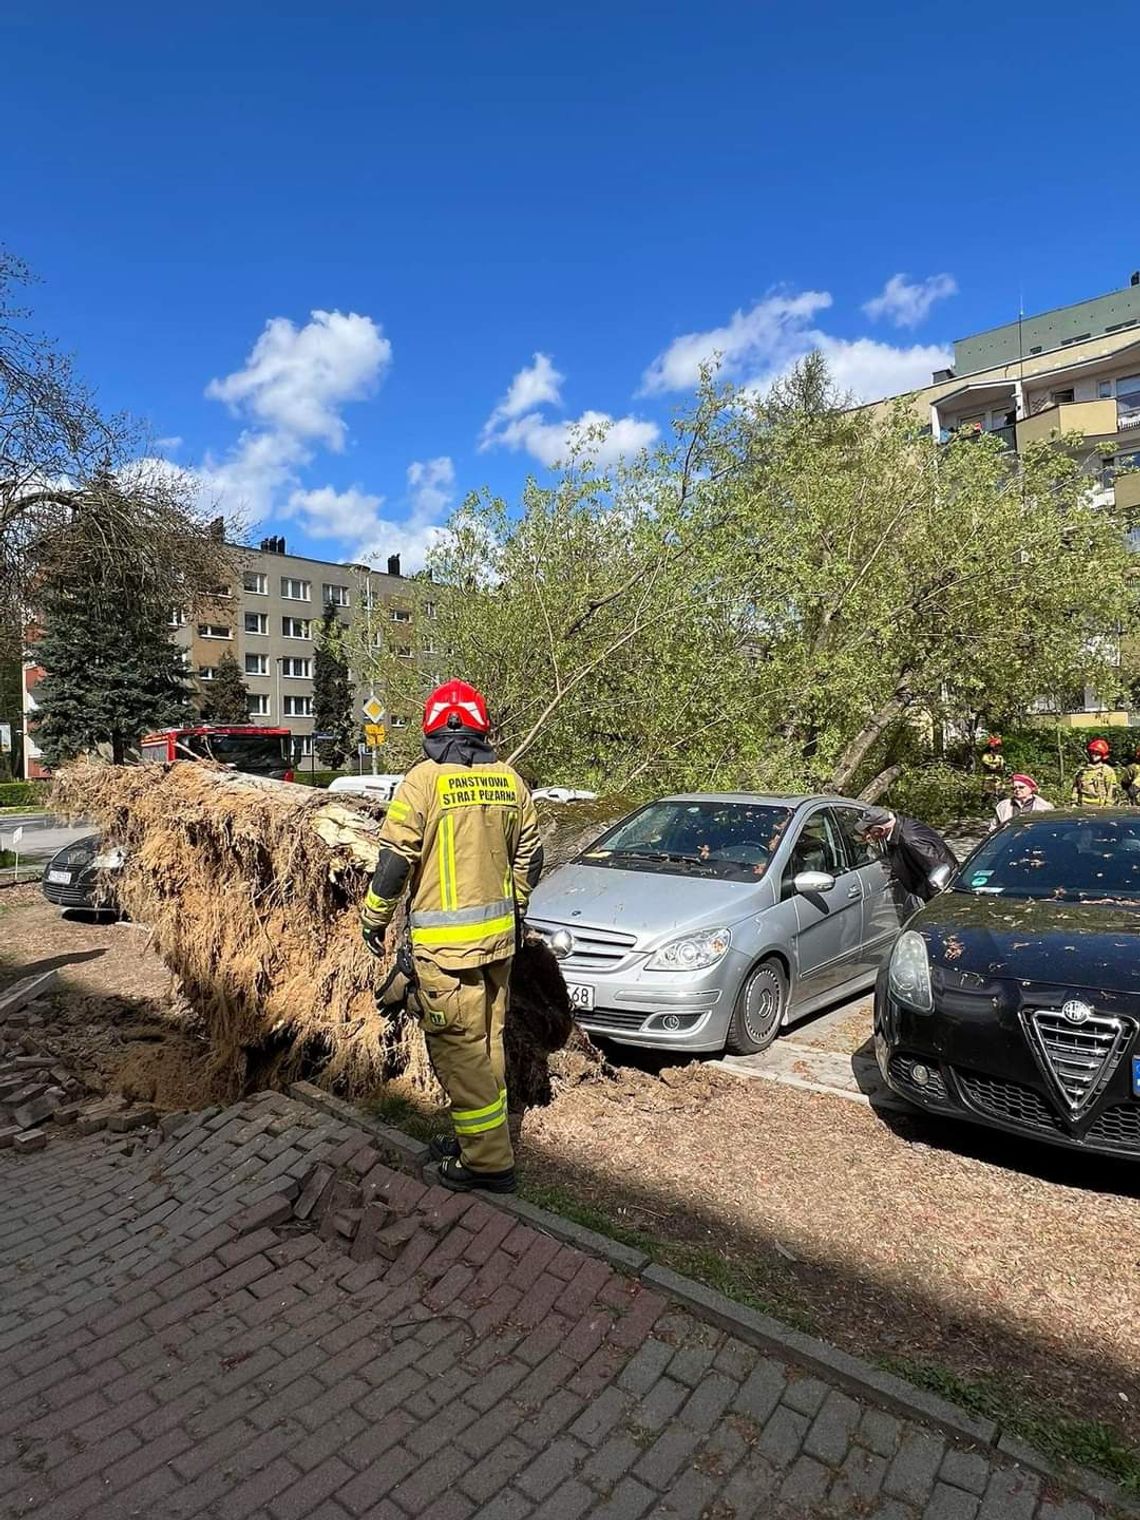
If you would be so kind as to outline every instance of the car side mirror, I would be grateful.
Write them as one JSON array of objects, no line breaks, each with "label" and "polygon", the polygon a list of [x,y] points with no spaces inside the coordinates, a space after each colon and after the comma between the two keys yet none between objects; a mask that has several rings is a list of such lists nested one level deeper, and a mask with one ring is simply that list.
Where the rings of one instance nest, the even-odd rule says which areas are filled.
[{"label": "car side mirror", "polygon": [[931,871],[928,876],[928,882],[936,891],[940,892],[944,890],[950,881],[953,871],[948,864],[940,864]]},{"label": "car side mirror", "polygon": [[797,873],[793,880],[793,886],[796,892],[801,895],[816,895],[828,892],[835,886],[835,877],[828,872],[807,870]]}]

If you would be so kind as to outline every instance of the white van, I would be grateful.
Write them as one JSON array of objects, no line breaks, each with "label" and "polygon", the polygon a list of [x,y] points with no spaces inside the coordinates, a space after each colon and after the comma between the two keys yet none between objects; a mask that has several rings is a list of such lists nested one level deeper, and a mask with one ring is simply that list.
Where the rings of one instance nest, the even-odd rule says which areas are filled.
[{"label": "white van", "polygon": [[350,793],[367,796],[380,801],[391,801],[397,787],[403,779],[403,774],[389,774],[381,775],[364,774],[360,775],[338,777],[331,782],[328,789],[330,793]]}]

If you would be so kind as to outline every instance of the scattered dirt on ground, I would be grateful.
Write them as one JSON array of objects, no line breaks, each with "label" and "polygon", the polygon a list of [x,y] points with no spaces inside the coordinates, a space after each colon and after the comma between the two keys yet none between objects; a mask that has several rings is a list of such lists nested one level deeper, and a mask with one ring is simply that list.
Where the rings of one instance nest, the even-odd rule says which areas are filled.
[{"label": "scattered dirt on ground", "polygon": [[1140,1395],[1135,1332],[1140,1315],[1140,1168],[1050,1151],[961,1126],[934,1126],[922,1117],[885,1119],[843,1099],[724,1076],[707,1064],[663,1071],[668,1085],[643,1074],[561,1095],[551,1109],[531,1111],[523,1128],[526,1175],[592,1206],[625,1227],[697,1246],[749,1277],[770,1309],[869,1359],[920,1357],[970,1379],[998,1378],[1060,1415],[1104,1419],[1140,1438]]}]

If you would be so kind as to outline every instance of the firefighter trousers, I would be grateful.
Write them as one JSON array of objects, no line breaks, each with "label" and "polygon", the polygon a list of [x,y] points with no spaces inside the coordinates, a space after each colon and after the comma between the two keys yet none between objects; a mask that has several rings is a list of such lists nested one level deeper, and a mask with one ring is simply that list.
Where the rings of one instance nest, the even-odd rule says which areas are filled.
[{"label": "firefighter trousers", "polygon": [[448,1098],[455,1134],[460,1145],[462,1163],[473,1172],[497,1173],[511,1169],[514,1162],[507,1120],[507,1098],[503,1036],[508,999],[511,959],[460,970],[446,969],[418,951],[415,960],[422,1027],[431,1064]]}]

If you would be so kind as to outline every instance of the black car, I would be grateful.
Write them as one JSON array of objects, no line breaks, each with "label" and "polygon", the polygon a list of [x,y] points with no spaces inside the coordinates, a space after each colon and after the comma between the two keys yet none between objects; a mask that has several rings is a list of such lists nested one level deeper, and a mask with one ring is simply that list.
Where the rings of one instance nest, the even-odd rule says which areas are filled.
[{"label": "black car", "polygon": [[1086,810],[1024,813],[979,846],[939,894],[908,922],[877,982],[874,1021],[877,1061],[890,1088],[924,1110],[1092,1152],[1140,1158],[1140,811]]},{"label": "black car", "polygon": [[41,885],[44,896],[51,903],[62,908],[114,913],[113,896],[107,873],[117,870],[122,864],[121,852],[101,853],[101,836],[96,833],[85,836],[65,846],[50,859],[42,877]]}]

